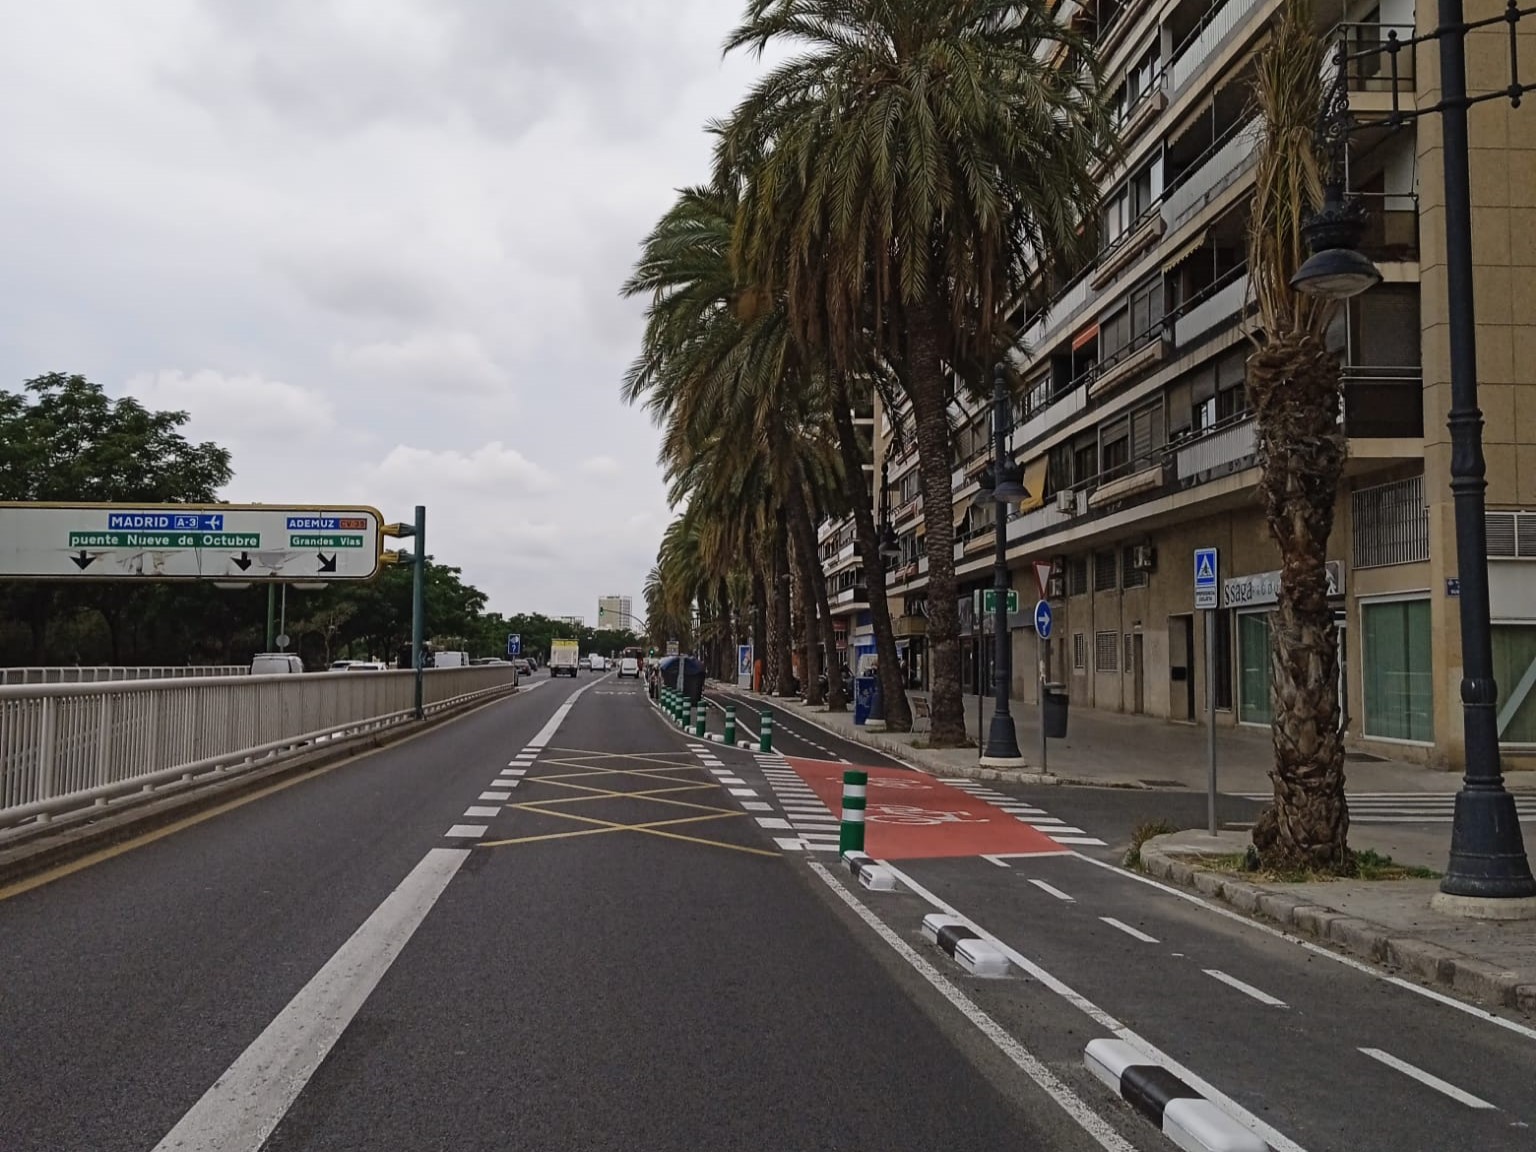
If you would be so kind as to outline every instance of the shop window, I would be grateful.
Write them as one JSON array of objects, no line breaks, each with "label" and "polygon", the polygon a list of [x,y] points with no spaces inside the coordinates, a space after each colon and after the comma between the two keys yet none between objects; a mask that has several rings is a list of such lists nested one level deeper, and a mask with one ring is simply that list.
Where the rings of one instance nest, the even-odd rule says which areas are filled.
[{"label": "shop window", "polygon": [[1242,723],[1268,724],[1272,722],[1271,684],[1271,637],[1268,613],[1245,613],[1238,616],[1239,706],[1239,718]]},{"label": "shop window", "polygon": [[1423,742],[1433,742],[1433,670],[1429,601],[1409,600],[1361,605],[1363,644],[1364,696],[1364,731],[1367,736]]},{"label": "shop window", "polygon": [[1495,678],[1498,686],[1497,714],[1500,742],[1510,744],[1536,744],[1536,625],[1501,625],[1492,626],[1492,648]]},{"label": "shop window", "polygon": [[1120,634],[1116,632],[1096,632],[1094,643],[1094,668],[1096,672],[1117,672],[1119,668],[1118,659]]}]

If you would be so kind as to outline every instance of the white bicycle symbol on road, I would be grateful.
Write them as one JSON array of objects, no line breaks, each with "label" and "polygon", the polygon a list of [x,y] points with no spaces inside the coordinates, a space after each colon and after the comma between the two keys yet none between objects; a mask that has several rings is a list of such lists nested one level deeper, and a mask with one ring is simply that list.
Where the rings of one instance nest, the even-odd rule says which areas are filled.
[{"label": "white bicycle symbol on road", "polygon": [[[909,780],[870,778],[867,783],[868,789],[915,790],[931,790],[934,785],[918,780]],[[828,782],[841,787],[842,779],[840,775],[825,777]]]},{"label": "white bicycle symbol on road", "polygon": [[911,826],[933,826],[958,823],[989,823],[986,817],[976,817],[964,812],[932,810],[914,806],[881,804],[869,806],[866,811],[866,822]]}]

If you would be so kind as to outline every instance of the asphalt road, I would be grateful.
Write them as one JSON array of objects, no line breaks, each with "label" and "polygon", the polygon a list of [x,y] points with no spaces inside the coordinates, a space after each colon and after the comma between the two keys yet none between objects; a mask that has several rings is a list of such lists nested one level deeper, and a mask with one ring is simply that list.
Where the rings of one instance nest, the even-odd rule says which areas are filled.
[{"label": "asphalt road", "polygon": [[1085,1075],[1074,1052],[1049,1069],[978,1029],[948,994],[978,987],[930,949],[919,965],[876,935],[806,856],[782,853],[743,803],[766,806],[761,763],[746,753],[703,753],[665,725],[636,686],[585,678],[546,684],[398,745],[288,786],[25,891],[0,893],[0,1143],[5,1152],[70,1149],[700,1149],[1158,1149],[1164,1139]]}]

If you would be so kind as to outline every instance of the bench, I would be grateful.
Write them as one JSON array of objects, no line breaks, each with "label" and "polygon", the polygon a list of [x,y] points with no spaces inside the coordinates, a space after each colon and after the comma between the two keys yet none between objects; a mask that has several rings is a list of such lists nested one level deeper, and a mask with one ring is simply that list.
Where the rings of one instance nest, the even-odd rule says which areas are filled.
[{"label": "bench", "polygon": [[931,717],[929,696],[925,694],[910,694],[909,699],[912,717],[912,733],[928,732],[931,726]]}]

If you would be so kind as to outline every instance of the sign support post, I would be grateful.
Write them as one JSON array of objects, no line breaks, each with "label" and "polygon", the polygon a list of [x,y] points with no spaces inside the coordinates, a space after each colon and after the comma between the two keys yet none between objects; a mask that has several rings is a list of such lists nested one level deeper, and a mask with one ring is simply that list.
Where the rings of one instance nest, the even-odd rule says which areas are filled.
[{"label": "sign support post", "polygon": [[1216,685],[1215,674],[1216,652],[1215,632],[1216,614],[1219,608],[1219,554],[1217,548],[1200,548],[1194,552],[1194,577],[1195,607],[1204,612],[1208,772],[1207,785],[1207,812],[1208,832],[1213,838],[1217,833],[1217,801],[1218,773],[1216,731]]}]

